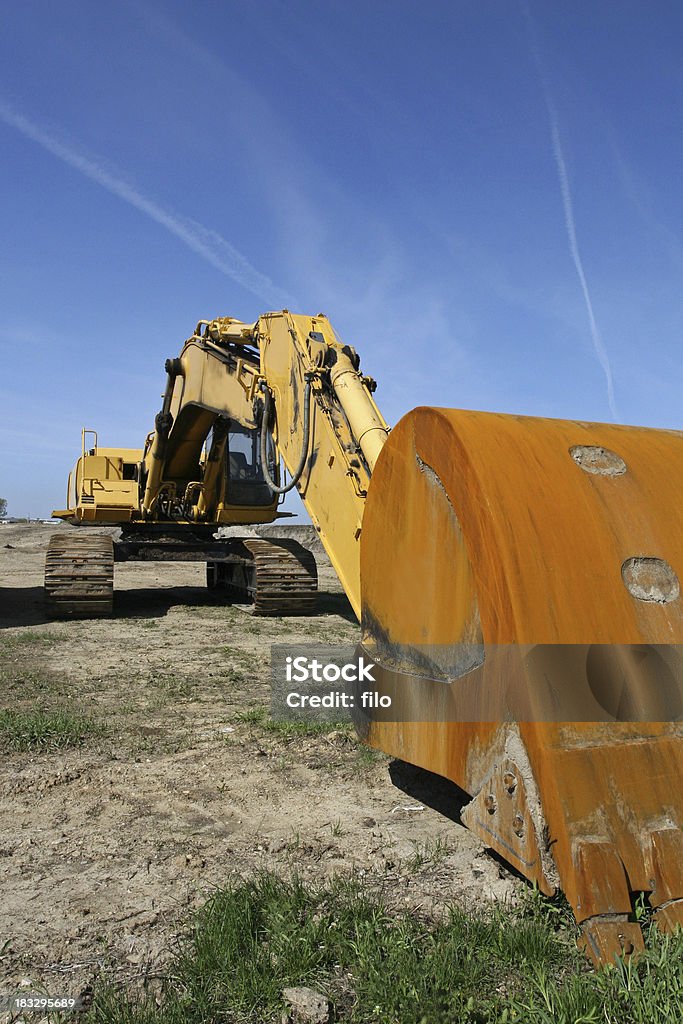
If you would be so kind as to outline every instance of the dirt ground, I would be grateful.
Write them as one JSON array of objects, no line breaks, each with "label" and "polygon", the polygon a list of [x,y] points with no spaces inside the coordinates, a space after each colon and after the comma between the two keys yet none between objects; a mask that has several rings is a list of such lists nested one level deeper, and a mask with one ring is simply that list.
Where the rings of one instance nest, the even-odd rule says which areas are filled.
[{"label": "dirt ground", "polygon": [[4,753],[0,762],[0,995],[17,987],[75,997],[101,974],[127,984],[162,974],[191,911],[228,880],[264,867],[321,881],[335,872],[356,871],[395,903],[429,909],[456,900],[465,904],[510,897],[518,884],[457,821],[461,798],[455,787],[364,748],[346,728],[308,737],[268,729],[270,643],[356,641],[359,627],[326,558],[317,550],[321,582],[320,614],[311,618],[257,619],[245,608],[220,603],[205,590],[203,564],[117,564],[115,615],[112,620],[48,622],[42,607],[43,560],[48,538],[60,526],[0,524],[0,707],[29,709],[38,706],[92,717],[104,729],[73,749]]}]

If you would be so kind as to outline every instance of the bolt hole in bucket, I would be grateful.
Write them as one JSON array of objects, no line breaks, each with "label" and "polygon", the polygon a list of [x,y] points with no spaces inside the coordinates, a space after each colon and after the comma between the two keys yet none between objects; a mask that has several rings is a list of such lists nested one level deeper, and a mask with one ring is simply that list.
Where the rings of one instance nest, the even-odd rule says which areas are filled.
[{"label": "bolt hole in bucket", "polygon": [[621,571],[623,583],[633,598],[645,602],[663,604],[667,604],[678,599],[680,595],[680,586],[678,578],[674,570],[664,559],[653,557],[633,557],[624,561]]}]

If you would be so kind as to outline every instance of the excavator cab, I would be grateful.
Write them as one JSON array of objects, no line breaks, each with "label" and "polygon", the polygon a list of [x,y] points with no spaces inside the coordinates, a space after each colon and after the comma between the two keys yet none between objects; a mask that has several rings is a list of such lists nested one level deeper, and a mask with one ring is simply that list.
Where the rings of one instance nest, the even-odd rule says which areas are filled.
[{"label": "excavator cab", "polygon": [[258,430],[243,427],[238,424],[231,424],[228,434],[225,465],[226,483],[225,505],[262,507],[272,505],[275,499],[274,493],[266,482],[261,462]]}]

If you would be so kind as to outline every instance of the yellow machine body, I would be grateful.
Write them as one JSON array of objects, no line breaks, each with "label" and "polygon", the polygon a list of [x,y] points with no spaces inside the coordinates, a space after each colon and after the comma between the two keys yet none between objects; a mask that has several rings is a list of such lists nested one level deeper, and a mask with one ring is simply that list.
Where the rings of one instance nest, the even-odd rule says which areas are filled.
[{"label": "yellow machine body", "polygon": [[[67,508],[53,512],[53,517],[58,518],[76,519],[85,522],[126,522],[132,518],[138,505],[138,488],[135,478],[137,467],[142,456],[142,449],[122,449],[98,447],[96,433],[83,430],[82,453],[69,475],[67,489]],[[94,446],[85,451],[85,438],[88,433],[94,433]]]}]

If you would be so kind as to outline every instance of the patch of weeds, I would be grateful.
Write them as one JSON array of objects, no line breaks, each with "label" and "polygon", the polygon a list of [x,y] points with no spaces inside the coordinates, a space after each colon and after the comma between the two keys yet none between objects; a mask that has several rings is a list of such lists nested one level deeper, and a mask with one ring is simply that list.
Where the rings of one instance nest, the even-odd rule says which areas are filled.
[{"label": "patch of weeds", "polygon": [[675,1024],[683,1019],[683,931],[679,929],[675,934],[662,934],[654,928],[646,929],[646,952],[636,959],[618,959],[615,964],[594,972],[576,972],[564,978],[559,986],[543,964],[537,964],[529,973],[528,988],[524,996],[519,995],[512,1001],[517,1020],[545,1024],[668,1024]]},{"label": "patch of weeds", "polygon": [[383,752],[370,747],[359,741],[357,746],[355,758],[355,766],[358,771],[362,773],[368,771],[379,764],[383,761],[387,760],[387,756]]},{"label": "patch of weeds", "polygon": [[0,637],[0,654],[30,648],[44,649],[49,646],[67,639],[65,635],[48,631],[25,630],[17,633],[10,633],[4,632]]},{"label": "patch of weeds", "polygon": [[223,670],[222,679],[225,682],[237,683],[237,684],[245,682],[245,677],[240,670],[232,667],[230,667]]},{"label": "patch of weeds", "polygon": [[679,1024],[683,1014],[683,932],[672,936],[648,935],[648,950],[640,959],[595,972],[589,971],[576,951],[563,944],[542,919],[517,918],[497,907],[474,914],[453,908],[438,924],[410,910],[395,911],[366,891],[358,879],[337,879],[322,887],[312,887],[264,873],[215,893],[196,916],[160,994],[123,995],[119,989],[100,989],[84,1019],[89,1024],[195,1024],[208,1021],[259,1024],[278,1021],[285,1010],[282,988],[305,985],[324,993],[332,1002],[334,1019],[340,1022],[391,1024],[425,1021],[429,1024],[552,1024]]},{"label": "patch of weeds", "polygon": [[140,710],[138,703],[132,699],[117,701],[115,710],[117,715],[123,717],[134,714]]},{"label": "patch of weeds", "polygon": [[246,661],[250,663],[253,661],[253,654],[250,653],[240,648],[230,645],[223,645],[218,649],[218,653],[224,654],[235,659],[242,662]]},{"label": "patch of weeds", "polygon": [[284,772],[289,770],[292,766],[291,758],[284,753],[279,755],[272,765],[273,772]]},{"label": "patch of weeds", "polygon": [[287,740],[303,736],[314,737],[338,731],[345,723],[303,719],[299,720],[279,720],[267,719],[262,723],[265,731],[275,735],[282,739]]},{"label": "patch of weeds", "polygon": [[285,849],[287,853],[291,853],[298,852],[301,848],[302,844],[300,831],[292,832],[292,836],[285,845]]},{"label": "patch of weeds", "polygon": [[266,732],[285,740],[303,736],[317,736],[337,731],[345,727],[345,723],[337,723],[314,720],[275,720],[270,718],[268,707],[258,705],[235,713],[233,720],[237,722],[258,726]]},{"label": "patch of weeds", "polygon": [[652,926],[655,912],[655,908],[649,903],[646,892],[641,892],[637,894],[634,903],[634,908],[635,918],[642,930]]},{"label": "patch of weeds", "polygon": [[576,926],[574,916],[570,905],[563,892],[558,892],[554,895],[549,897],[544,895],[536,884],[522,888],[518,898],[517,914],[520,918],[524,918],[542,921],[547,927],[555,931],[576,934]]},{"label": "patch of weeds", "polygon": [[234,714],[233,719],[235,722],[254,725],[260,725],[264,723],[267,718],[268,714],[267,708],[259,705],[245,709]]},{"label": "patch of weeds", "polygon": [[7,670],[0,670],[0,693],[10,695],[16,692],[18,697],[22,700],[41,697],[47,694],[51,695],[68,693],[71,684],[66,677],[54,674],[31,667],[24,669],[14,668]]},{"label": "patch of weeds", "polygon": [[80,746],[88,737],[101,736],[106,732],[103,723],[82,715],[77,715],[67,711],[38,709],[25,711],[5,709],[0,711],[0,744],[5,750],[22,751],[45,751]]},{"label": "patch of weeds", "polygon": [[414,853],[404,861],[405,867],[412,872],[416,872],[427,866],[436,866],[448,857],[451,851],[448,843],[439,836],[434,840],[429,839],[423,843],[418,842],[414,842]]},{"label": "patch of weeds", "polygon": [[207,599],[207,603],[202,606],[203,610],[203,618],[222,622],[234,620],[238,610],[233,606],[224,602],[224,599],[210,595]]},{"label": "patch of weeds", "polygon": [[332,732],[337,732],[348,729],[348,722],[329,722],[312,719],[274,719],[270,717],[269,709],[261,704],[236,713],[233,717],[234,721],[257,726],[264,731],[285,740],[292,739],[297,736],[322,736]]},{"label": "patch of weeds", "polygon": [[197,691],[198,687],[197,681],[191,678],[167,674],[154,674],[150,681],[156,687],[162,692],[173,698],[188,697]]}]

